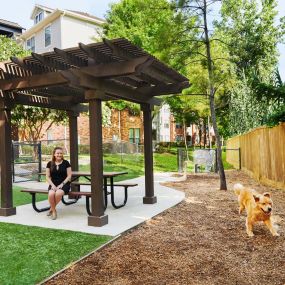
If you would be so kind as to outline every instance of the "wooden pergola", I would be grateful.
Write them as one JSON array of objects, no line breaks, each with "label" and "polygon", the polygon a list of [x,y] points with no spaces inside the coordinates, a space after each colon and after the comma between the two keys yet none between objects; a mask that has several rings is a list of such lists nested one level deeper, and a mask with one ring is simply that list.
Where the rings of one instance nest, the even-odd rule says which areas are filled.
[{"label": "wooden pergola", "polygon": [[145,187],[145,195],[142,202],[149,205],[157,202],[154,192],[153,175],[152,130],[151,112],[154,105],[160,105],[160,100],[155,96],[179,93],[189,85],[188,79],[164,64],[140,48],[134,45],[125,39],[115,39],[87,45],[80,43],[78,47],[62,50],[54,47],[54,52],[42,54],[32,53],[32,56],[21,59],[14,57],[8,62],[0,62],[0,138],[1,203],[0,216],[7,216],[16,214],[16,208],[13,207],[11,161],[11,110],[17,104],[64,110],[68,112],[70,133],[70,160],[73,170],[78,170],[78,133],[77,118],[80,112],[88,110],[88,106],[81,103],[88,103],[89,109],[90,135],[90,149],[92,205],[92,215],[88,217],[88,226],[102,226],[108,223],[108,216],[104,214],[103,191],[102,115],[101,110],[102,101],[122,99],[140,104],[144,120]]}]

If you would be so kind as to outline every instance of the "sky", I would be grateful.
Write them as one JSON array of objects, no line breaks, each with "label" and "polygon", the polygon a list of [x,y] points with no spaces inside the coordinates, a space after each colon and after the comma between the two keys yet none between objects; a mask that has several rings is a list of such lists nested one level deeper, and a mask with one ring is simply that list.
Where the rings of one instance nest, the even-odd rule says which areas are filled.
[{"label": "sky", "polygon": [[[3,19],[18,23],[23,27],[27,29],[31,27],[33,24],[32,20],[30,20],[31,13],[33,9],[35,4],[40,4],[52,8],[75,10],[89,13],[98,17],[104,18],[108,9],[110,3],[119,2],[119,0],[0,0],[0,19]],[[285,81],[285,44],[280,44],[279,47],[280,56],[279,61],[279,69],[283,82]],[[285,16],[285,9],[284,0],[278,0],[278,6],[279,16]]]}]

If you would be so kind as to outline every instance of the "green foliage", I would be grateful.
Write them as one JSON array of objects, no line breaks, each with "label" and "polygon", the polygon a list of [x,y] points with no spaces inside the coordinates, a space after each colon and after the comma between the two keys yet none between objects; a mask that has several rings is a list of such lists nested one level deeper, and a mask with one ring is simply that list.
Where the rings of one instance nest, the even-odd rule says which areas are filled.
[{"label": "green foliage", "polygon": [[278,52],[277,43],[282,42],[283,32],[283,27],[280,23],[276,25],[275,20],[278,12],[276,8],[278,3],[274,0],[267,1],[251,0],[226,0],[222,2],[221,12],[222,20],[218,26],[224,40],[227,44],[231,59],[235,63],[238,74],[242,71],[247,76],[254,71],[258,73],[261,76],[266,78],[268,75],[268,71],[271,72],[276,68]]},{"label": "green foliage", "polygon": [[107,23],[105,26],[105,35],[109,38],[123,37],[128,39],[136,45],[141,47],[161,60],[182,72],[184,71],[185,59],[187,56],[187,48],[183,48],[192,44],[192,42],[185,40],[191,36],[194,32],[190,30],[186,33],[185,30],[185,24],[190,25],[192,19],[185,21],[180,14],[175,13],[171,4],[166,0],[159,0],[155,1],[149,0],[123,0],[118,3],[112,4],[111,9],[106,16]]},{"label": "green foliage", "polygon": [[118,100],[116,101],[108,101],[107,104],[111,109],[115,109],[121,111],[125,109],[127,109],[128,110],[130,114],[135,116],[139,115],[141,110],[140,109],[140,105],[132,102],[122,100]]},{"label": "green foliage", "polygon": [[270,126],[274,126],[279,124],[279,122],[285,122],[285,85],[282,81],[278,70],[275,74],[275,80],[268,84],[262,82],[256,77],[252,84],[255,98],[260,102],[265,102],[266,106],[266,116],[264,116],[264,123]]},{"label": "green foliage", "polygon": [[111,110],[108,105],[104,102],[103,101],[102,108],[102,126],[105,127],[110,127],[111,125],[111,117],[112,113]]},{"label": "green foliage", "polygon": [[27,51],[26,51],[12,39],[6,37],[2,35],[0,35],[0,61],[5,61],[11,59],[9,58],[13,56],[22,57],[26,56],[30,53]]},{"label": "green foliage", "polygon": [[266,123],[267,125],[272,127],[277,125],[281,122],[285,122],[285,105],[283,105],[270,115],[268,117]]},{"label": "green foliage", "polygon": [[[61,110],[55,110],[43,108],[27,106],[17,105],[12,111],[12,123],[16,125],[20,129],[25,130],[25,139],[28,141],[36,141],[40,139],[42,134],[42,131],[46,131],[51,128],[52,125],[66,122],[67,116],[66,112]],[[44,128],[44,123],[49,122],[48,126]]]},{"label": "green foliage", "polygon": [[225,49],[227,49],[229,54],[229,58],[233,64],[231,67],[230,72],[234,79],[231,86],[225,91],[227,95],[223,100],[225,106],[219,111],[223,118],[223,122],[219,121],[228,129],[226,136],[243,133],[252,128],[265,124],[276,108],[276,102],[274,96],[278,96],[275,89],[268,87],[272,82],[277,64],[278,58],[277,44],[282,41],[284,32],[284,25],[281,20],[280,23],[276,24],[277,9],[275,0],[266,1],[252,0],[226,0],[222,2],[221,13],[222,21],[216,24],[217,29],[217,33],[223,40]]},{"label": "green foliage", "polygon": [[[110,240],[110,237],[89,234],[77,232],[50,229],[12,224],[0,223],[0,271],[1,269],[0,280],[0,284],[36,284],[73,262]],[[80,245],[75,248],[74,241]]]}]

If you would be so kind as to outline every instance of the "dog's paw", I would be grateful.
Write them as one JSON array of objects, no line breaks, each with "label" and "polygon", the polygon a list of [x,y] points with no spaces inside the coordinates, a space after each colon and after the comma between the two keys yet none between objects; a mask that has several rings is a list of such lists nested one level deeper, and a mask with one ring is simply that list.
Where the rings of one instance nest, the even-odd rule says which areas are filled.
[{"label": "dog's paw", "polygon": [[272,234],[274,235],[272,236],[276,236],[277,237],[281,235],[277,233],[277,232]]}]

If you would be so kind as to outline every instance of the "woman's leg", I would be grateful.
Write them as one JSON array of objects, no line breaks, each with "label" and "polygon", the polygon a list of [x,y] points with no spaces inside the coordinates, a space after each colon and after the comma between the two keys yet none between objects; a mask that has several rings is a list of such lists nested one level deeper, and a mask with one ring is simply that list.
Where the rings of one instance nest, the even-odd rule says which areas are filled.
[{"label": "woman's leg", "polygon": [[49,190],[48,195],[48,199],[50,206],[50,210],[52,213],[55,209],[56,204],[55,195],[56,192],[52,190]]},{"label": "woman's leg", "polygon": [[63,195],[64,195],[64,191],[62,190],[57,190],[55,193],[55,206],[60,202]]}]

